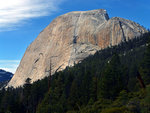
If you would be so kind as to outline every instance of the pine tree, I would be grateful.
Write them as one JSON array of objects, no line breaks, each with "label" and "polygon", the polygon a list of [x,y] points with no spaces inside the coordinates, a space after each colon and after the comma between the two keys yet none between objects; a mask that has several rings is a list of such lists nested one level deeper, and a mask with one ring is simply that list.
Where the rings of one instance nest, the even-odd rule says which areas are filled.
[{"label": "pine tree", "polygon": [[125,86],[124,85],[126,84],[124,84],[126,80],[124,80],[125,76],[124,78],[125,75],[124,75],[122,70],[123,66],[121,66],[120,59],[118,55],[116,53],[112,58],[110,62],[107,65],[102,75],[100,82],[100,95],[102,98],[109,99],[116,99],[114,98],[118,95],[121,90],[123,90]]},{"label": "pine tree", "polygon": [[145,53],[143,61],[141,64],[140,69],[140,74],[142,75],[142,79],[143,78],[146,85],[149,84],[150,84],[150,37],[149,35],[149,39]]},{"label": "pine tree", "polygon": [[24,87],[24,98],[23,102],[24,100],[24,104],[26,107],[26,112],[29,113],[30,113],[31,109],[31,105],[32,106],[30,101],[31,99],[30,100],[31,96],[30,93],[31,95],[31,79],[29,78],[27,78],[23,87]]},{"label": "pine tree", "polygon": [[90,92],[90,96],[91,100],[96,101],[97,99],[97,91],[98,93],[97,89],[98,91],[97,87],[98,83],[98,79],[97,76],[93,76],[91,81]]}]

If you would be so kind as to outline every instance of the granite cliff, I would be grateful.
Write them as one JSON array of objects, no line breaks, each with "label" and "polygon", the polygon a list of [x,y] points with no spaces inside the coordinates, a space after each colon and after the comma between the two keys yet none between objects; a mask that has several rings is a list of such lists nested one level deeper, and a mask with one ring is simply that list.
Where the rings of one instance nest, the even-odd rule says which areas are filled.
[{"label": "granite cliff", "polygon": [[67,66],[71,66],[75,63],[77,63],[83,59],[91,54],[93,54],[97,51],[106,48],[110,46],[116,45],[123,41],[131,39],[141,35],[147,31],[142,27],[138,24],[129,20],[117,17],[109,18],[108,14],[107,14],[106,10],[102,9],[97,9],[99,10],[83,11],[71,12],[60,16],[53,20],[39,35],[27,49],[21,61],[19,66],[16,71],[15,74],[7,86],[11,86],[15,87],[20,86],[24,84],[26,79],[29,78],[33,81],[44,78],[44,77],[49,75],[50,63],[52,68],[52,74],[57,70],[58,71],[63,69]]}]

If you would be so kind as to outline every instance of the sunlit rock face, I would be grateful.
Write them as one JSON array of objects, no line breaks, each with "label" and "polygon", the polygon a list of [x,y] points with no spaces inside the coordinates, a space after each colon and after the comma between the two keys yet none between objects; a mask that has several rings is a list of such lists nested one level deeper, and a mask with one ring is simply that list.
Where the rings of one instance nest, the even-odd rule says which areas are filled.
[{"label": "sunlit rock face", "polygon": [[125,40],[131,39],[144,33],[147,32],[144,28],[134,22],[121,18],[117,17],[109,18],[108,14],[107,14],[106,10],[102,9],[97,9],[99,10],[83,11],[71,12],[58,17],[51,22],[39,35],[27,49],[25,53],[15,74],[7,86],[19,87],[17,86],[22,86],[27,78],[31,78],[32,82],[45,77],[49,75],[50,65],[50,59],[52,66],[52,74],[57,70],[62,70],[67,66],[71,66],[75,63],[77,63],[85,58],[91,54],[93,54],[97,51],[106,48],[110,46],[116,45]]}]

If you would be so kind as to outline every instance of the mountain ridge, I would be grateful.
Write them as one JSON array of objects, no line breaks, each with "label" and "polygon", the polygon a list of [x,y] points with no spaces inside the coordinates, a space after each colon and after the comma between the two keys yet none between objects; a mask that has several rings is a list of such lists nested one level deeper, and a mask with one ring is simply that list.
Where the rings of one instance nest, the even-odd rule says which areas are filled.
[{"label": "mountain ridge", "polygon": [[50,69],[50,64],[54,65],[53,66],[52,73],[53,73],[57,70],[65,69],[66,66],[73,66],[74,64],[79,62],[88,56],[95,53],[96,51],[112,46],[117,45],[123,41],[127,41],[143,34],[148,31],[142,27],[138,24],[129,20],[118,17],[110,18],[110,19],[105,9],[98,9],[98,10],[71,12],[60,16],[53,20],[39,35],[32,43],[27,49],[25,53],[15,74],[9,83],[8,86],[18,87],[24,84],[26,79],[30,78],[32,82],[37,81],[35,80],[41,79],[49,75]]},{"label": "mountain ridge", "polygon": [[6,71],[2,69],[0,69],[0,89],[5,86],[12,77],[13,75],[13,73]]}]

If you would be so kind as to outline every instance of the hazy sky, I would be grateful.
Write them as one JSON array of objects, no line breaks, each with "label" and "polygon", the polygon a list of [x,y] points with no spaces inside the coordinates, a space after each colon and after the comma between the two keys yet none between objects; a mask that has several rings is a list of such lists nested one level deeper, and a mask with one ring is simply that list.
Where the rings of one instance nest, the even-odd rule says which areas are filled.
[{"label": "hazy sky", "polygon": [[0,0],[0,68],[8,70],[12,72],[15,72],[15,70],[19,63],[25,51],[28,46],[38,35],[52,20],[58,16],[71,11],[80,11],[96,9],[106,9],[110,17],[116,17],[114,16],[122,17],[127,19],[132,20],[147,28],[150,28],[150,9],[149,4],[150,6],[150,0]]}]

